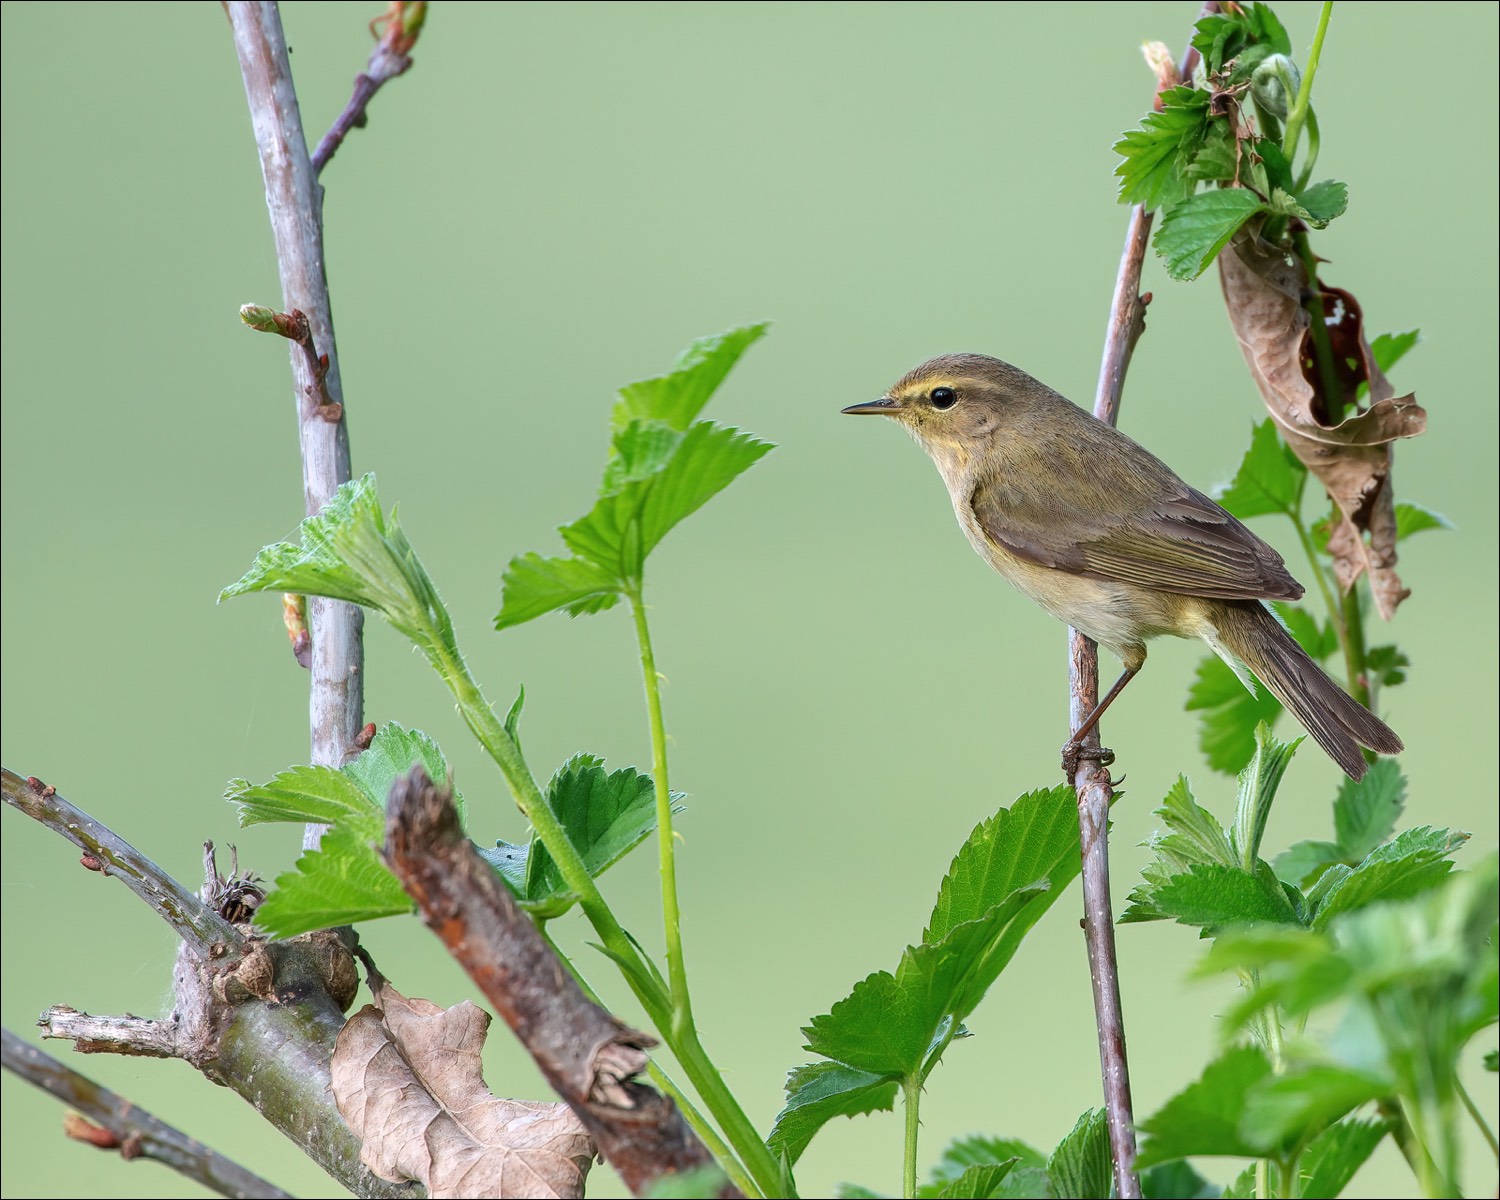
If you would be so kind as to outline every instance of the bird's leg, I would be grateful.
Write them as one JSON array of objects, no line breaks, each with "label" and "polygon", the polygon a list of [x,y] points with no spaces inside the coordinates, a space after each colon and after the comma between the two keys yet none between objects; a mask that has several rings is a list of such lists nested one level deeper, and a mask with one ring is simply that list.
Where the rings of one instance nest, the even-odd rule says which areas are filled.
[{"label": "bird's leg", "polygon": [[1128,666],[1103,698],[1062,748],[1062,765],[1066,778],[1071,782],[1075,776],[1079,760],[1097,761],[1105,765],[1112,763],[1115,757],[1113,751],[1102,747],[1092,747],[1084,744],[1084,739],[1094,730],[1105,711],[1140,669],[1140,664]]}]

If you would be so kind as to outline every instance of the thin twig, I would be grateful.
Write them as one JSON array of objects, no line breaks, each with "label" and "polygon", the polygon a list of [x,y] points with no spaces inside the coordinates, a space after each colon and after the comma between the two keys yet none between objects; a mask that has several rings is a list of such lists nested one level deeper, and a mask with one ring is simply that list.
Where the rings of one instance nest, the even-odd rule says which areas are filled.
[{"label": "thin twig", "polygon": [[[1116,1194],[1124,1200],[1142,1196],[1135,1169],[1136,1143],[1110,893],[1107,837],[1109,805],[1115,793],[1106,764],[1084,757],[1073,776],[1079,816],[1085,913],[1084,924],[1096,1016],[1102,1078]],[[1093,414],[1110,425],[1116,424],[1126,370],[1142,330],[1148,297],[1140,294],[1140,280],[1153,214],[1138,205],[1133,208],[1113,296]],[[1070,729],[1078,729],[1098,703],[1098,659],[1096,643],[1077,631],[1069,630]],[[1189,79],[1199,56],[1190,46],[1178,66],[1177,79]],[[1101,743],[1097,725],[1085,742],[1096,751]],[[1217,10],[1217,4],[1210,0],[1202,6],[1200,18]],[[1175,81],[1159,79],[1158,95]]]},{"label": "thin twig", "polygon": [[0,1065],[20,1078],[58,1098],[74,1110],[64,1122],[68,1136],[104,1149],[117,1149],[126,1161],[142,1158],[158,1161],[224,1197],[289,1198],[290,1194],[168,1124],[31,1045],[7,1028],[0,1047]]},{"label": "thin twig", "polygon": [[392,0],[385,15],[371,24],[372,31],[378,23],[384,26],[367,64],[367,71],[356,76],[353,93],[349,102],[319,143],[311,158],[314,172],[320,174],[349,133],[367,123],[367,106],[384,83],[404,73],[413,64],[409,54],[419,36],[426,13],[426,0]]},{"label": "thin twig", "polygon": [[203,949],[216,943],[237,945],[241,936],[197,895],[191,892],[118,835],[66,800],[53,788],[33,778],[22,779],[7,768],[0,772],[6,802],[69,840],[84,852],[80,864],[92,872],[118,878],[176,931],[185,940]]},{"label": "thin twig", "polygon": [[[282,286],[284,311],[305,313],[315,354],[296,343],[291,356],[303,472],[305,510],[310,516],[328,503],[339,486],[351,479],[350,451],[324,260],[321,212],[322,192],[308,154],[279,13],[275,3],[236,2],[227,5],[258,149]],[[308,620],[311,636],[310,722],[312,763],[339,767],[345,762],[363,723],[363,681],[362,612],[356,605],[320,598],[308,598]],[[310,824],[305,832],[305,844],[316,847],[324,827]],[[325,420],[330,405],[340,405],[338,421]]]},{"label": "thin twig", "polygon": [[[654,1039],[629,1027],[589,1000],[508,890],[462,832],[449,790],[435,786],[420,766],[393,785],[388,799],[385,859],[419,907],[422,916],[530,1052],[552,1087],[582,1120],[604,1156],[635,1195],[644,1195],[666,1176],[712,1167],[714,1159],[671,1101],[638,1081]],[[738,1197],[743,1194],[725,1180],[715,1196]]]}]

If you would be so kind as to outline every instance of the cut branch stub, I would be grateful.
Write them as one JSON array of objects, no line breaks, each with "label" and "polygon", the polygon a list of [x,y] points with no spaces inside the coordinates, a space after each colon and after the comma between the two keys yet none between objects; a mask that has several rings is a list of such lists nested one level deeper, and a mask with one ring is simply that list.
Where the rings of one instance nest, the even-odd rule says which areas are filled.
[{"label": "cut branch stub", "polygon": [[[1391,480],[1392,442],[1425,432],[1427,414],[1410,396],[1398,397],[1372,357],[1358,303],[1349,293],[1314,282],[1322,294],[1339,396],[1326,397],[1312,353],[1309,315],[1301,301],[1309,282],[1301,261],[1256,239],[1244,235],[1218,257],[1226,308],[1250,370],[1268,408],[1289,447],[1324,486],[1340,514],[1328,543],[1340,587],[1347,592],[1365,572],[1379,613],[1388,620],[1408,593],[1396,573],[1396,528]],[[1360,408],[1356,397],[1361,384],[1368,385],[1368,407]],[[1330,413],[1352,414],[1331,424]]]}]

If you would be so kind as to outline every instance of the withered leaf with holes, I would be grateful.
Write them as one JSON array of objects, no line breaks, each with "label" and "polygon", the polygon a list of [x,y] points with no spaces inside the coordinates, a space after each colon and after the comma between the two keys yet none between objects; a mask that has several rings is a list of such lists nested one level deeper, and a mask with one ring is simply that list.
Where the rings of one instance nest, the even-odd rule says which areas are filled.
[{"label": "withered leaf with holes", "polygon": [[[1248,234],[1242,234],[1218,258],[1225,303],[1246,360],[1271,415],[1291,449],[1325,487],[1341,515],[1328,541],[1338,583],[1345,592],[1366,572],[1378,611],[1388,620],[1408,593],[1396,573],[1396,528],[1391,474],[1393,441],[1425,432],[1426,414],[1410,395],[1398,398],[1371,355],[1359,306],[1348,292],[1322,288],[1339,389],[1336,410],[1349,416],[1330,424],[1330,409],[1311,356],[1310,317],[1300,301],[1308,280],[1302,263]],[[1355,398],[1361,383],[1368,383],[1367,407],[1360,408]]]}]

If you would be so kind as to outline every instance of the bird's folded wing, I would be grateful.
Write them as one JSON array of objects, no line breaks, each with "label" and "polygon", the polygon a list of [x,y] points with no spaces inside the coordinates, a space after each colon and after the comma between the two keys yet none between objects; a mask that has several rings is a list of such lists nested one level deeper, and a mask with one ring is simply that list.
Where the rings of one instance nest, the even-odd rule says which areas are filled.
[{"label": "bird's folded wing", "polygon": [[969,498],[974,515],[989,538],[1014,555],[1034,563],[1093,578],[1133,584],[1179,594],[1228,599],[1297,599],[1304,591],[1287,570],[1279,554],[1216,503],[1174,477],[1158,481],[1158,497],[1146,510],[1112,511],[1107,487],[1089,505],[1063,493],[1040,494],[995,480],[982,481]]}]

